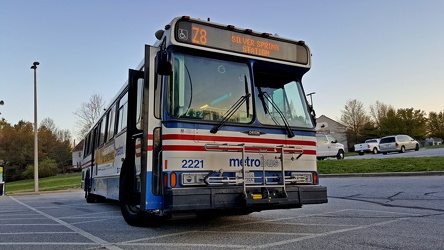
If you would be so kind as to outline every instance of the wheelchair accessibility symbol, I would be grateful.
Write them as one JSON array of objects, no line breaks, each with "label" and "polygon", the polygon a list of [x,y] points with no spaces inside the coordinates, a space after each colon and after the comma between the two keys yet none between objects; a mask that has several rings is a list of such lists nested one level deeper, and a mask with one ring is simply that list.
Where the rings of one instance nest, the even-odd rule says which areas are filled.
[{"label": "wheelchair accessibility symbol", "polygon": [[188,30],[184,29],[178,29],[178,39],[183,40],[188,40]]}]

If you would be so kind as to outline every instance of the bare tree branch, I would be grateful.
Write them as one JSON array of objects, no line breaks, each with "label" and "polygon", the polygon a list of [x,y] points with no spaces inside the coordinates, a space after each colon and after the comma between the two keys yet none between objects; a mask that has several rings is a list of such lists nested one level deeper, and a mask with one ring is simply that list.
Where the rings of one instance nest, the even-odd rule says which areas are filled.
[{"label": "bare tree branch", "polygon": [[390,105],[384,104],[383,102],[377,101],[374,103],[376,104],[370,105],[370,113],[371,117],[378,128],[380,128],[381,124],[381,120],[386,117],[388,112],[390,109],[394,110],[394,107]]},{"label": "bare tree branch", "polygon": [[82,139],[92,126],[97,122],[101,115],[103,111],[105,104],[101,95],[97,94],[94,94],[90,97],[89,102],[85,102],[81,104],[80,108],[76,110],[73,114],[77,116],[78,119],[76,124],[79,129],[77,135]]},{"label": "bare tree branch", "polygon": [[358,138],[365,125],[370,122],[370,117],[367,115],[363,105],[363,103],[355,99],[353,100],[348,100],[345,105],[343,110],[341,110],[342,113],[340,121],[347,127],[347,129],[353,133],[353,140],[358,143]]}]

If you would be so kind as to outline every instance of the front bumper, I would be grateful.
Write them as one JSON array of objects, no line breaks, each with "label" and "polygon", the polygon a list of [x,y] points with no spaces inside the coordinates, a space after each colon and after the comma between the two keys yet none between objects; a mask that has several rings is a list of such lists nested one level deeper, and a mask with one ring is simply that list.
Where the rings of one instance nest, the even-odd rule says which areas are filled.
[{"label": "front bumper", "polygon": [[305,186],[286,186],[286,196],[279,195],[266,197],[261,199],[254,199],[245,197],[242,186],[237,187],[222,187],[176,188],[169,188],[165,190],[165,210],[169,212],[203,211],[210,210],[246,210],[255,211],[285,208],[299,208],[303,205],[308,204],[319,204],[328,202],[327,195],[327,188],[323,186]]}]

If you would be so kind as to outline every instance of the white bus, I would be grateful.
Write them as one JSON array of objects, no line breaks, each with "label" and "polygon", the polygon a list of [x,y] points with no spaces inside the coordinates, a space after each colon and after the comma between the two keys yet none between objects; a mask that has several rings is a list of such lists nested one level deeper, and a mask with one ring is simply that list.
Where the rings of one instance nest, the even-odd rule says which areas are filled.
[{"label": "white bus", "polygon": [[87,202],[96,202],[105,199],[119,200],[123,217],[128,224],[136,226],[149,225],[171,217],[176,214],[191,213],[246,214],[262,210],[298,208],[306,204],[319,204],[328,202],[326,187],[320,185],[317,171],[315,117],[314,110],[307,102],[301,81],[302,77],[311,68],[311,52],[303,41],[290,40],[264,33],[183,16],[177,18],[156,33],[157,43],[153,46],[145,45],[145,55],[140,66],[134,70],[130,69],[128,80],[104,114],[86,136],[82,169],[82,184]]}]

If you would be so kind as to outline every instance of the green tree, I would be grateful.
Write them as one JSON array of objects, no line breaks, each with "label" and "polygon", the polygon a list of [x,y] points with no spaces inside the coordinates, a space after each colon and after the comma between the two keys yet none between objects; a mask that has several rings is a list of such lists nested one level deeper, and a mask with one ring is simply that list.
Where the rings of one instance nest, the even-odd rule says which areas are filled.
[{"label": "green tree", "polygon": [[423,139],[426,137],[427,127],[427,120],[425,116],[425,112],[420,110],[415,110],[412,108],[407,109],[399,109],[396,111],[393,109],[389,109],[386,116],[381,121],[381,125],[380,129],[382,137],[383,136],[398,134],[406,134],[411,136],[417,139]]},{"label": "green tree", "polygon": [[31,122],[19,121],[17,125],[12,126],[4,120],[0,124],[0,159],[4,160],[5,164],[5,178],[11,181],[20,179],[22,173],[27,165],[33,163],[33,126]]},{"label": "green tree", "polygon": [[428,136],[433,137],[444,139],[444,111],[440,111],[439,113],[434,112],[430,112],[429,114],[427,126],[428,132]]},{"label": "green tree", "polygon": [[[23,178],[22,174],[29,165],[34,166],[34,131],[32,123],[24,121],[19,121],[16,125],[12,126],[4,120],[0,120],[0,159],[4,160],[5,164],[5,177],[9,182]],[[50,159],[56,162],[56,165],[62,173],[71,163],[72,157],[69,133],[63,132],[65,140],[61,140],[59,135],[58,130],[51,119],[47,118],[42,123],[40,127],[38,136],[39,140],[39,160],[44,159]]]},{"label": "green tree", "polygon": [[386,118],[389,110],[396,110],[390,105],[384,104],[383,102],[377,101],[374,104],[370,105],[370,115],[373,122],[375,126],[377,132],[376,134],[373,138],[377,137],[381,137],[381,130],[380,132],[381,127],[381,123],[384,118]]},{"label": "green tree", "polygon": [[70,142],[71,138],[68,131],[61,130],[56,127],[52,119],[46,117],[42,122],[39,129],[39,157],[44,158],[42,159],[49,158],[55,160],[60,171],[64,173],[67,167],[72,164],[72,150]]},{"label": "green tree", "polygon": [[416,110],[412,108],[407,108],[409,109],[398,109],[397,114],[397,116],[401,119],[403,127],[403,133],[411,136],[417,139],[424,139],[426,138],[427,128],[427,120],[425,112],[420,110]]}]

